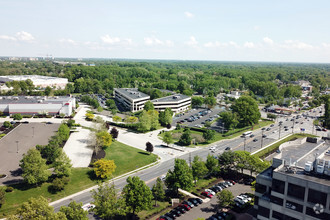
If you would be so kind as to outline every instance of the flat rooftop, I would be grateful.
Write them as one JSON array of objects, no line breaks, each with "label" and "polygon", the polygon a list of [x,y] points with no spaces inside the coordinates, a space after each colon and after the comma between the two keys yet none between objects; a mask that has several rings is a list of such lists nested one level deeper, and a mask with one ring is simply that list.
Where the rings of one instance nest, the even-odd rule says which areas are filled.
[{"label": "flat rooftop", "polygon": [[152,100],[152,102],[178,102],[185,99],[190,98],[190,96],[180,94],[177,94],[169,96],[156,99]]},{"label": "flat rooftop", "polygon": [[18,81],[30,79],[33,80],[52,80],[50,79],[56,80],[61,79],[68,80],[65,78],[53,77],[49,76],[35,75],[7,75],[5,76],[0,76],[0,80],[2,81],[3,79],[4,81],[13,80]]},{"label": "flat rooftop", "polygon": [[68,96],[54,97],[35,96],[0,96],[0,104],[43,104],[60,103],[69,101],[71,101],[69,100],[73,98]]},{"label": "flat rooftop", "polygon": [[137,88],[115,88],[115,90],[116,90],[130,98],[133,99],[145,98],[150,97],[150,96],[146,94],[139,91],[138,90]]}]

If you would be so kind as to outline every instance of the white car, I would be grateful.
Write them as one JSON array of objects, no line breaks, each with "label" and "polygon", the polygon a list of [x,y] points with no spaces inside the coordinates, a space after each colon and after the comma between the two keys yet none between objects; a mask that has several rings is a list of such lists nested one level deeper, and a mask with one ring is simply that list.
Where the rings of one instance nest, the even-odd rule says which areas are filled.
[{"label": "white car", "polygon": [[88,203],[82,206],[82,208],[83,210],[88,211],[91,209],[95,208],[95,205],[90,203]]},{"label": "white car", "polygon": [[210,189],[205,189],[204,191],[211,193],[214,197],[215,193],[215,192]]},{"label": "white car", "polygon": [[160,177],[161,181],[165,181],[166,177],[166,175],[163,175]]},{"label": "white car", "polygon": [[235,202],[240,204],[243,205],[246,203],[247,202],[245,202],[241,199],[236,197],[234,200]]},{"label": "white car", "polygon": [[246,204],[248,201],[248,199],[247,199],[242,196],[239,196],[235,197],[245,202]]},{"label": "white car", "polygon": [[253,200],[252,199],[252,198],[244,194],[241,194],[240,196],[248,200],[249,201]]},{"label": "white car", "polygon": [[211,150],[215,151],[216,150],[215,146],[212,146],[208,149]]}]

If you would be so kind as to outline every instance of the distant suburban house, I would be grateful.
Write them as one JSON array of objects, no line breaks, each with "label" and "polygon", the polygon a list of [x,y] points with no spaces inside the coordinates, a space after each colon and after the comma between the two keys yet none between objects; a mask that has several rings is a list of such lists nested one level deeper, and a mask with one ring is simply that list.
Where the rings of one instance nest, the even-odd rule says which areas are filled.
[{"label": "distant suburban house", "polygon": [[226,94],[226,95],[228,98],[232,98],[236,99],[240,98],[241,95],[240,92],[236,91],[231,91],[230,94]]},{"label": "distant suburban house", "polygon": [[303,91],[308,92],[312,92],[312,87],[313,87],[309,81],[301,80],[297,81],[296,81],[293,83],[299,85],[302,89]]}]

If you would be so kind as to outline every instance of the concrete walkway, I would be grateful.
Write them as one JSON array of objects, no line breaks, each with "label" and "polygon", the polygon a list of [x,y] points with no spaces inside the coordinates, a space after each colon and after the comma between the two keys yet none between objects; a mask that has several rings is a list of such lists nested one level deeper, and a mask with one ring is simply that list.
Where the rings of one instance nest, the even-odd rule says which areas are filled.
[{"label": "concrete walkway", "polygon": [[178,191],[186,195],[187,195],[192,198],[198,198],[204,201],[202,202],[204,203],[208,202],[211,200],[208,198],[203,199],[193,194],[192,194],[189,192],[179,188]]}]

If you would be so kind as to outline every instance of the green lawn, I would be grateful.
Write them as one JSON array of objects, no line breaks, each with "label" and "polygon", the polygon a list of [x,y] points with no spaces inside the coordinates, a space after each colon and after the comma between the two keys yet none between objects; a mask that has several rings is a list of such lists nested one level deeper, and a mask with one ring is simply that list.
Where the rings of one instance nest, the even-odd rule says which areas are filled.
[{"label": "green lawn", "polygon": [[[157,201],[157,207],[151,206],[153,207],[149,210],[144,210],[138,213],[138,215],[140,218],[141,219],[146,219],[150,217],[152,215],[161,211],[165,213],[168,211],[165,212],[165,209],[170,206],[169,202],[161,202]],[[158,214],[160,215],[156,215],[158,216],[153,219],[155,219],[161,215],[161,213]],[[154,206],[154,202],[153,200],[153,204]]]},{"label": "green lawn", "polygon": [[[91,178],[93,173],[91,168],[73,168],[72,171],[71,181],[70,182],[63,191],[53,194],[48,191],[48,187],[52,184],[48,183],[43,183],[40,187],[28,188],[23,184],[11,185],[14,187],[14,191],[6,194],[6,201],[4,205],[0,208],[0,218],[3,215],[12,213],[21,203],[27,200],[32,197],[43,196],[51,202],[69,195],[73,194],[82,190],[93,186],[97,184],[97,180]],[[149,154],[145,152],[121,143],[116,140],[106,151],[106,159],[113,159],[117,167],[114,176],[118,176],[127,172],[131,171],[135,169],[149,164],[157,160],[157,156],[153,154],[149,155]]]}]

